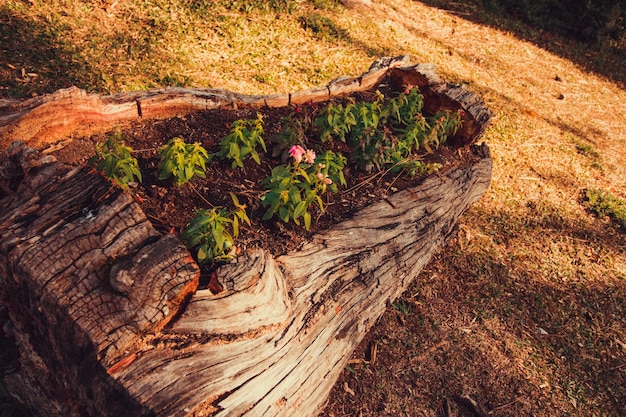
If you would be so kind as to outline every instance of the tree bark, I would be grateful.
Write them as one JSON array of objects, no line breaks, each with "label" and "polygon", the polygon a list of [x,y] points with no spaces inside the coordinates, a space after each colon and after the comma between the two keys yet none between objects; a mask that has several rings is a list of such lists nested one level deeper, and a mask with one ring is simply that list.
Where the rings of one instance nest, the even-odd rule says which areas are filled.
[{"label": "tree bark", "polygon": [[[85,168],[70,169],[22,144],[13,144],[0,157],[0,162],[0,265],[0,299],[8,308],[20,353],[21,370],[3,378],[16,397],[31,406],[34,414],[52,416],[315,416],[323,409],[327,396],[354,349],[384,311],[387,302],[396,299],[453,234],[460,215],[487,190],[491,176],[491,160],[486,145],[461,148],[463,162],[368,207],[309,241],[300,249],[276,258],[259,249],[241,255],[236,262],[222,267],[217,272],[225,290],[215,296],[208,290],[197,290],[199,270],[180,241],[172,235],[159,235],[129,193],[113,188],[100,175]],[[474,94],[464,92],[459,102],[446,95],[445,85],[425,66],[392,70],[395,61],[378,61],[363,77],[338,79],[327,86],[328,93],[374,86],[382,80],[435,86],[431,93],[443,108],[462,108],[473,122],[458,143],[470,143],[479,138],[490,115]],[[288,99],[294,102],[308,95],[292,93]],[[14,133],[21,132],[19,118],[16,126],[5,128]],[[39,108],[25,106],[21,118]],[[41,135],[30,139],[41,144]]]}]

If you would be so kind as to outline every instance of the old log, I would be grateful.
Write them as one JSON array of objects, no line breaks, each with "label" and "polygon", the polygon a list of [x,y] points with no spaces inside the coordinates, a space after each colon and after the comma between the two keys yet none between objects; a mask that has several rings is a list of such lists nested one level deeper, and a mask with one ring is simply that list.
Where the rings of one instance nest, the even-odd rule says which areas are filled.
[{"label": "old log", "polygon": [[[54,416],[315,416],[322,410],[329,393],[355,347],[382,314],[387,302],[398,297],[454,232],[459,216],[487,190],[491,176],[491,160],[486,146],[471,145],[461,150],[465,161],[373,205],[311,239],[298,250],[275,258],[262,249],[251,250],[217,271],[225,290],[215,296],[208,290],[197,290],[199,269],[176,237],[156,232],[128,191],[121,192],[88,168],[69,168],[17,142],[5,149],[0,160],[0,301],[8,308],[20,355],[20,370],[2,377],[14,396],[31,407],[32,414]],[[456,143],[467,144],[479,138],[490,116],[479,98],[465,91],[451,95],[430,67],[408,66],[405,60],[378,61],[363,77],[338,79],[327,86],[328,94],[372,87],[383,81],[419,85],[437,99],[440,107],[465,109],[468,127]],[[44,122],[38,123],[34,113],[43,106],[57,107],[53,100],[42,99],[36,104],[15,105],[19,114],[4,126],[4,134],[42,144],[49,111],[41,111]],[[170,106],[164,98],[160,106],[179,113],[178,99]],[[56,140],[76,129],[74,117]],[[290,94],[288,100],[301,99],[302,95]]]},{"label": "old log", "polygon": [[292,93],[261,96],[240,94],[218,89],[190,89],[177,87],[125,93],[109,96],[91,94],[74,87],[63,89],[51,94],[23,101],[6,99],[0,99],[0,149],[4,149],[14,141],[22,141],[37,149],[79,133],[83,136],[110,130],[116,126],[139,119],[157,119],[217,108],[245,108],[280,107],[304,103],[326,101],[332,98],[373,88],[384,82],[390,82],[398,89],[410,84],[419,87],[425,98],[426,111],[434,112],[441,109],[455,110],[464,109],[463,123],[461,128],[452,139],[464,144],[471,143],[481,136],[490,118],[490,113],[479,96],[469,91],[462,86],[445,83],[436,73],[433,64],[411,64],[407,55],[394,58],[383,58],[375,61],[367,72],[358,77],[339,77],[325,86]]}]

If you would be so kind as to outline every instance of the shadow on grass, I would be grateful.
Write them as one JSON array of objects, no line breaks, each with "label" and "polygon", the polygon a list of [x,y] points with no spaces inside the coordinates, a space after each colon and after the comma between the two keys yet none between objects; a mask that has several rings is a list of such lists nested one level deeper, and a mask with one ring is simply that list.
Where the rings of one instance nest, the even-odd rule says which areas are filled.
[{"label": "shadow on grass", "polygon": [[[366,352],[369,345],[377,345],[386,352],[365,372],[344,372],[333,390],[330,401],[334,410],[361,410],[364,414],[379,415],[380,409],[399,411],[406,397],[412,408],[417,402],[424,415],[438,409],[444,398],[451,399],[455,395],[469,395],[497,416],[562,415],[620,415],[626,406],[624,360],[617,341],[624,329],[622,318],[626,310],[626,285],[619,275],[599,282],[588,281],[583,277],[545,277],[530,265],[514,267],[497,253],[480,251],[467,253],[454,244],[435,257],[402,297],[411,310],[398,326],[396,313],[390,308],[359,346],[357,352]],[[601,246],[606,235],[577,224],[560,223],[559,229],[551,233],[556,237],[575,239],[584,236],[595,245]],[[494,221],[507,220],[492,227],[507,227],[518,219],[507,219],[508,213],[495,211],[492,215]],[[377,388],[373,395],[359,395],[373,386]],[[344,382],[358,394],[346,395]],[[611,244],[621,244],[623,240],[612,238]],[[406,393],[407,385],[412,389],[410,397]],[[496,235],[512,233],[504,229]],[[553,218],[544,221],[552,227]]]},{"label": "shadow on grass", "polygon": [[54,25],[23,18],[4,5],[0,7],[0,97],[20,98],[29,97],[35,94],[49,93],[61,88],[66,88],[73,85],[91,91],[100,89],[102,81],[97,72],[92,71],[88,63],[81,56],[77,47],[67,42],[63,37],[64,29]]},{"label": "shadow on grass", "polygon": [[[618,371],[624,367],[624,354],[620,351],[618,339],[624,330],[622,318],[626,312],[626,286],[621,273],[607,274],[604,279],[590,280],[585,278],[583,268],[576,269],[576,254],[572,250],[572,270],[548,272],[552,261],[549,249],[540,269],[546,269],[546,279],[541,279],[535,268],[524,268],[524,262],[505,262],[490,254],[482,260],[460,255],[461,262],[468,262],[457,272],[472,271],[476,284],[466,292],[474,295],[473,311],[483,309],[485,314],[497,316],[510,329],[517,329],[521,339],[529,340],[557,378],[552,383],[559,383],[565,388],[569,381],[582,388],[573,396],[585,409],[618,414],[626,408],[626,396],[622,388],[626,382],[626,373]],[[510,218],[507,212],[497,213],[489,229],[496,230],[493,235],[515,237],[516,233],[522,234],[525,228],[532,230],[544,229],[552,242],[567,241],[587,242],[586,249],[597,256],[599,264],[612,253],[619,253],[625,238],[612,227],[590,227],[581,222],[564,220],[559,216],[558,208],[544,202],[542,207],[529,207],[528,222],[515,231],[509,229],[512,224],[519,223],[519,218]],[[449,256],[448,267],[454,269],[460,258]],[[510,264],[523,266],[513,268]]]},{"label": "shadow on grass", "polygon": [[378,47],[366,44],[351,35],[350,31],[340,26],[330,18],[317,13],[310,13],[299,17],[299,21],[302,29],[312,34],[315,38],[332,42],[344,43],[354,49],[359,49],[366,53],[369,57],[378,57],[387,56],[392,53],[392,49],[388,47]]},{"label": "shadow on grass", "polygon": [[626,87],[626,30],[625,26],[626,14],[626,5],[620,6],[619,2],[601,1],[591,5],[581,1],[569,2],[561,0],[544,0],[527,4],[523,1],[518,3],[506,0],[469,0],[462,2],[453,2],[442,0],[421,0],[421,3],[448,11],[470,21],[512,33],[518,38],[531,42],[544,49],[570,60],[586,70],[599,74]]}]

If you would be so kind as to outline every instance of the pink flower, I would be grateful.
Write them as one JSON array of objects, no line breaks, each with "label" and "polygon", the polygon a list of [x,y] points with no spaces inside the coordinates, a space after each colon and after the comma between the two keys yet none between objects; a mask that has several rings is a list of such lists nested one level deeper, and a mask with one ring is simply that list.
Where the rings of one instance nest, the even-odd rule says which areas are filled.
[{"label": "pink flower", "polygon": [[409,84],[406,87],[404,94],[407,95],[408,95],[413,88],[413,85]]},{"label": "pink flower", "polygon": [[327,185],[328,185],[332,184],[332,180],[326,175],[320,172],[318,173],[317,174],[317,178],[322,182]]},{"label": "pink flower", "polygon": [[305,151],[302,147],[298,145],[293,145],[289,150],[289,155],[293,157],[295,159],[296,163],[300,163],[302,160],[302,158],[305,153]]},{"label": "pink flower", "polygon": [[304,156],[305,161],[310,164],[313,164],[316,156],[315,152],[312,150],[307,150]]}]

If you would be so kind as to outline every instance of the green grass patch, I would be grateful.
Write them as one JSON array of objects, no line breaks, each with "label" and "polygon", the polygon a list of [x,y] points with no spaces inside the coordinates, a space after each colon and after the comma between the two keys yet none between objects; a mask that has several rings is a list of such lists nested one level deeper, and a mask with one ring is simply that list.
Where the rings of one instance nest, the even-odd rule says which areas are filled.
[{"label": "green grass patch", "polygon": [[268,1],[262,0],[245,1],[231,0],[220,0],[216,1],[206,0],[192,0],[187,3],[189,8],[193,11],[201,14],[210,13],[216,6],[220,6],[232,11],[246,13],[259,12],[293,12],[298,7],[298,2],[294,0],[272,0]]},{"label": "green grass patch", "polygon": [[589,156],[593,158],[599,158],[600,156],[599,154],[592,145],[577,141],[576,140],[575,145],[576,149],[578,153],[585,156]]},{"label": "green grass patch", "polygon": [[340,6],[341,4],[339,0],[309,0],[309,2],[313,7],[314,9],[325,10],[333,10]]},{"label": "green grass patch", "polygon": [[299,20],[302,28],[313,33],[314,36],[319,39],[332,41],[337,40],[343,40],[347,38],[347,34],[346,31],[336,25],[331,18],[316,13],[301,16]]},{"label": "green grass patch", "polygon": [[607,191],[600,189],[588,189],[584,191],[584,205],[595,214],[601,217],[608,216],[621,227],[622,232],[626,233],[626,202]]},{"label": "green grass patch", "polygon": [[591,163],[591,167],[596,168],[602,171],[603,169],[602,160],[601,156],[592,145],[574,139],[574,144],[577,152],[582,155],[590,159]]}]

